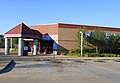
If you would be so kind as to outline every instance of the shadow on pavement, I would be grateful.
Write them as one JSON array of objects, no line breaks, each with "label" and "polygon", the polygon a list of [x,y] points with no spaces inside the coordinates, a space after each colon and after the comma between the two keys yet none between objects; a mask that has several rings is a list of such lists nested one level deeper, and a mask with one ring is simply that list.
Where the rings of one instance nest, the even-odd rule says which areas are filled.
[{"label": "shadow on pavement", "polygon": [[16,64],[14,60],[11,60],[8,65],[6,65],[1,71],[0,69],[0,74],[6,73],[12,70]]}]

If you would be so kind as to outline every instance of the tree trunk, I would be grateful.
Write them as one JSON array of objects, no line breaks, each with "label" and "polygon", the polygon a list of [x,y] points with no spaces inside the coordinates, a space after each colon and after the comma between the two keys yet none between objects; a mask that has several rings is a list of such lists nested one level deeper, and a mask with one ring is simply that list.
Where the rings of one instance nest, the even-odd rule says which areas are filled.
[{"label": "tree trunk", "polygon": [[98,46],[96,44],[96,53],[98,53]]}]

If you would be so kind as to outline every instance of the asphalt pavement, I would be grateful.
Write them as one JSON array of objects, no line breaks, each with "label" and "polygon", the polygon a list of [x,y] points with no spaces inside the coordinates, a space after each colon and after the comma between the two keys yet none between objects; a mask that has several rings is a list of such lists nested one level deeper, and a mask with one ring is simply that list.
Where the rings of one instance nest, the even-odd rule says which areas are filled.
[{"label": "asphalt pavement", "polygon": [[32,56],[23,56],[11,55],[7,55],[1,54],[0,57],[0,69],[2,69],[12,60],[14,60],[16,64],[14,68],[10,71],[5,73],[0,74],[0,83],[119,83],[120,81],[120,58],[118,57],[75,57],[61,56],[57,55],[55,60],[52,55]]},{"label": "asphalt pavement", "polygon": [[[16,58],[16,64],[14,69],[7,73],[1,74],[0,75],[0,83],[119,83],[120,81],[120,62],[112,61],[113,60],[101,61],[88,60],[70,61],[54,61],[56,62],[50,61],[36,61],[29,59],[31,60],[17,60]],[[8,59],[3,59],[6,60]],[[2,60],[1,63],[3,62]]]}]

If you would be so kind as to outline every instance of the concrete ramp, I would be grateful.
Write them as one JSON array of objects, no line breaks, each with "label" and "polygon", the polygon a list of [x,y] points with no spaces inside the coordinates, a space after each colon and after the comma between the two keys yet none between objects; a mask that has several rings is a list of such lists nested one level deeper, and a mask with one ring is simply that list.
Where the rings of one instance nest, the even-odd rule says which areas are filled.
[{"label": "concrete ramp", "polygon": [[6,73],[12,70],[16,64],[14,60],[11,60],[1,71],[0,69],[0,74]]}]

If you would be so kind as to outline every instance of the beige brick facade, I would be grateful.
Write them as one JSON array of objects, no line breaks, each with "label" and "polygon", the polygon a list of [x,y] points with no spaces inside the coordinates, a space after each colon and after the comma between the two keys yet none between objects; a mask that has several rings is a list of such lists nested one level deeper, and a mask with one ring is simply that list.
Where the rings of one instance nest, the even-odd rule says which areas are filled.
[{"label": "beige brick facade", "polygon": [[66,51],[72,49],[78,48],[77,38],[76,33],[78,30],[78,29],[64,28],[59,28],[58,31],[58,41],[59,47],[58,48],[60,52],[62,51]]}]

